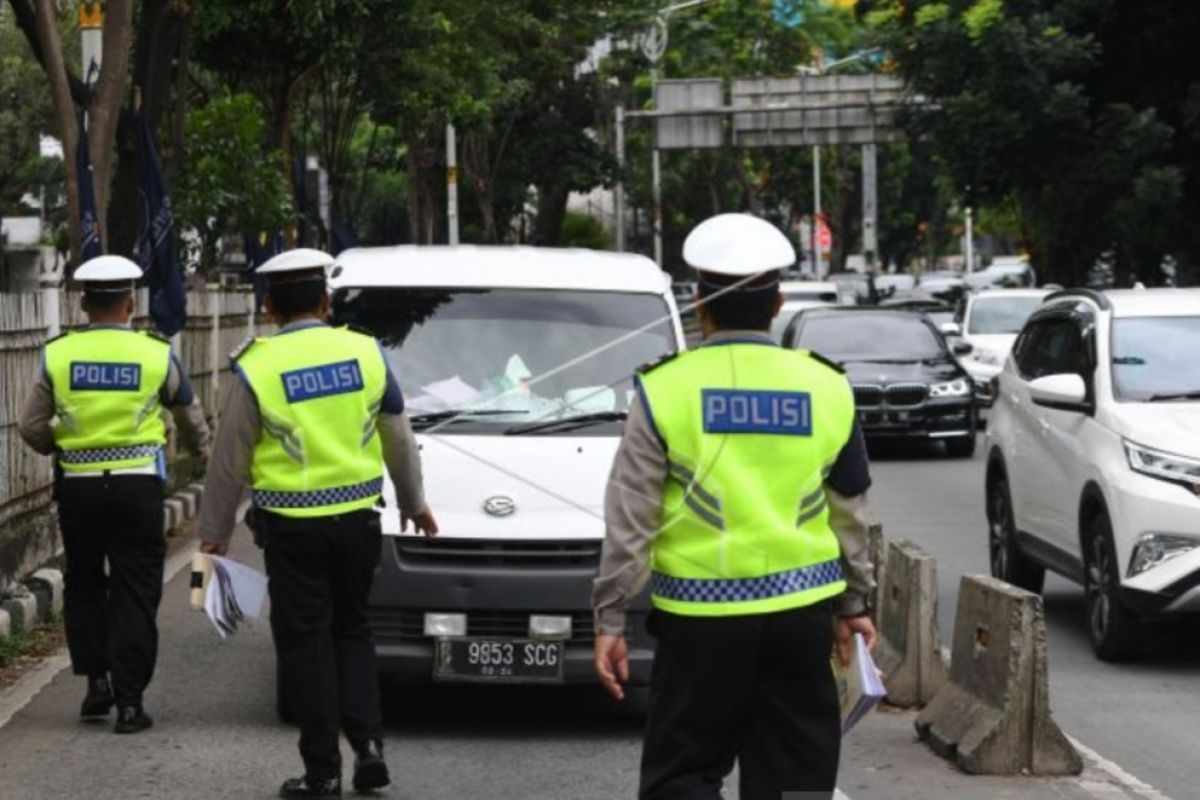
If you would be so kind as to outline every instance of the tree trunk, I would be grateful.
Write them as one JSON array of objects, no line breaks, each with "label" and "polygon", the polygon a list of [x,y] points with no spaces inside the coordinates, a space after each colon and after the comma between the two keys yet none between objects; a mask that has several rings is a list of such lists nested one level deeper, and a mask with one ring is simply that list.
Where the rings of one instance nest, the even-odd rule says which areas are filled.
[{"label": "tree trunk", "polygon": [[560,181],[552,184],[538,184],[538,204],[533,241],[534,245],[550,247],[557,246],[561,243],[561,233],[569,196],[569,186],[564,182]]},{"label": "tree trunk", "polygon": [[128,83],[130,52],[132,44],[132,0],[108,0],[105,5],[104,25],[102,35],[102,67],[93,88],[93,95],[88,108],[88,142],[94,177],[97,223],[102,242],[108,243],[106,214],[109,202],[112,176],[111,166],[118,121]]},{"label": "tree trunk", "polygon": [[421,209],[421,190],[422,180],[421,176],[420,153],[422,146],[419,135],[410,133],[406,155],[407,177],[407,194],[409,233],[409,242],[414,243],[420,243]]},{"label": "tree trunk", "polygon": [[474,129],[466,132],[463,138],[463,163],[464,169],[471,182],[482,219],[484,230],[484,240],[489,243],[498,243],[499,237],[493,199],[494,182],[491,170],[491,163],[488,132],[482,129]]},{"label": "tree trunk", "polygon": [[70,266],[72,270],[78,265],[81,251],[80,230],[80,202],[75,154],[78,143],[78,125],[68,77],[57,27],[57,17],[54,3],[50,0],[36,0],[36,21],[38,40],[51,90],[55,125],[63,146],[68,208],[68,233],[70,245]]}]

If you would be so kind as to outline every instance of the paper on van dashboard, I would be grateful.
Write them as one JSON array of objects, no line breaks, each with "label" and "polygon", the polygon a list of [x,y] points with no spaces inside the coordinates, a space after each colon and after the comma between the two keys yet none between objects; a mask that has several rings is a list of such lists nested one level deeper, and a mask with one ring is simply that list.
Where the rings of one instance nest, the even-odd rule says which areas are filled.
[{"label": "paper on van dashboard", "polygon": [[422,391],[427,395],[437,399],[451,408],[461,408],[468,405],[478,397],[479,391],[467,384],[460,376],[456,375],[450,378],[432,383],[422,387]]},{"label": "paper on van dashboard", "polygon": [[847,733],[873,710],[887,694],[879,672],[872,658],[862,635],[857,633],[854,636],[854,650],[850,664],[844,667],[835,654],[832,661],[835,678],[837,684],[841,709],[843,736]]}]

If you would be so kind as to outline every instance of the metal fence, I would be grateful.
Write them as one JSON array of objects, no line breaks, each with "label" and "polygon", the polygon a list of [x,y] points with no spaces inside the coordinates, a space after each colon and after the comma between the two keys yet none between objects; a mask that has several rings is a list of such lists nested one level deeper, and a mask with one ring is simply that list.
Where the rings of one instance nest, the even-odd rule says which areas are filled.
[{"label": "metal fence", "polygon": [[[28,391],[41,368],[41,349],[54,330],[65,330],[86,324],[78,292],[61,289],[28,294],[0,294],[0,537],[7,522],[49,508],[52,479],[52,460],[29,451],[18,435],[17,422]],[[228,354],[248,336],[269,331],[262,320],[254,319],[254,297],[250,291],[210,289],[188,293],[188,324],[174,341],[176,352],[211,422],[215,423],[221,403],[221,389],[231,376]],[[143,290],[138,294],[134,328],[150,328],[147,293]]]}]

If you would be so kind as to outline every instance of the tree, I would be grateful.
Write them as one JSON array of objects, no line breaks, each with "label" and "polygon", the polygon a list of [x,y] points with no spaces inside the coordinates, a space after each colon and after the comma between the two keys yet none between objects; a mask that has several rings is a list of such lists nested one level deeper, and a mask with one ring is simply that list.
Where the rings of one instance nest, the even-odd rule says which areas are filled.
[{"label": "tree", "polygon": [[265,128],[261,107],[254,96],[243,93],[218,96],[202,107],[189,112],[185,124],[185,146],[188,152],[188,166],[176,191],[175,205],[178,227],[195,229],[199,238],[195,251],[189,254],[206,274],[219,267],[219,246],[222,236],[251,232],[279,230],[292,219],[293,214],[284,178],[281,154],[277,151],[265,152],[262,146]]},{"label": "tree", "polygon": [[913,88],[937,102],[935,109],[912,115],[906,122],[914,135],[928,138],[968,202],[977,207],[1016,202],[1040,274],[1060,283],[1079,283],[1102,252],[1113,251],[1120,275],[1156,284],[1164,278],[1159,266],[1168,253],[1193,274],[1200,256],[1200,68],[1192,54],[1200,7],[1184,0],[1021,0],[912,1],[902,5],[881,0],[863,4],[882,41]]},{"label": "tree", "polygon": [[44,90],[44,78],[40,67],[33,59],[22,36],[9,19],[0,12],[0,212],[14,210],[19,204],[21,196],[28,191],[37,191],[39,187],[26,179],[40,153],[39,138],[41,133],[51,129],[50,105]]},{"label": "tree", "polygon": [[93,82],[86,84],[66,65],[60,29],[64,21],[64,13],[53,0],[9,0],[16,22],[46,74],[50,84],[54,125],[64,149],[67,178],[69,218],[73,221],[68,227],[73,257],[77,259],[79,251],[79,198],[74,154],[79,138],[79,111],[85,112],[88,120],[87,143],[95,176],[95,199],[102,240],[106,237],[105,222],[110,190],[109,179],[119,114],[128,83],[130,57],[133,34],[134,0],[107,0],[103,7],[102,65]]}]

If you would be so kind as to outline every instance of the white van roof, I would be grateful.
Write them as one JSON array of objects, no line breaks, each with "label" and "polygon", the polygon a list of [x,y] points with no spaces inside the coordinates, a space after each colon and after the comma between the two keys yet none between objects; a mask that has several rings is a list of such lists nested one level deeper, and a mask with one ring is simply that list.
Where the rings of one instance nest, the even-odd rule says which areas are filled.
[{"label": "white van roof", "polygon": [[586,291],[614,291],[662,294],[670,289],[669,277],[650,259],[636,254],[522,246],[435,245],[401,245],[388,247],[354,248],[341,252],[331,274],[332,288],[409,286],[446,287],[487,287],[529,289],[562,289]]}]

